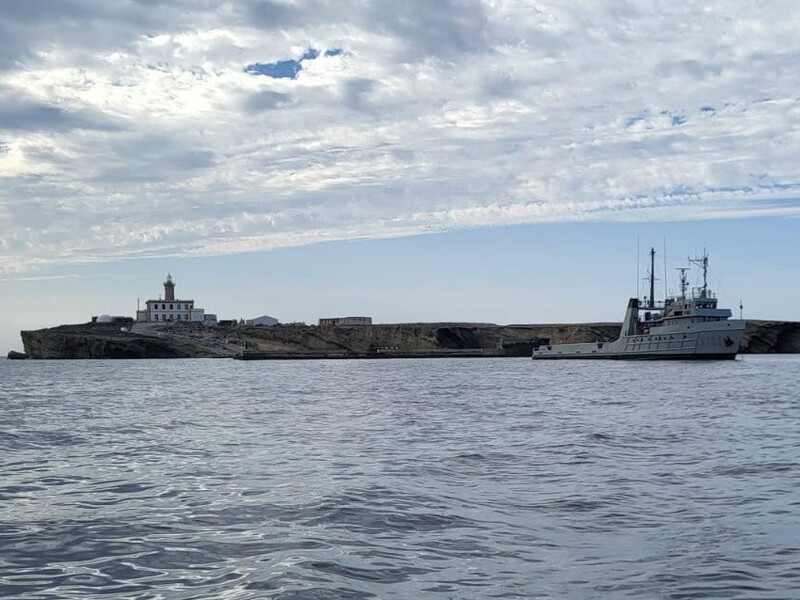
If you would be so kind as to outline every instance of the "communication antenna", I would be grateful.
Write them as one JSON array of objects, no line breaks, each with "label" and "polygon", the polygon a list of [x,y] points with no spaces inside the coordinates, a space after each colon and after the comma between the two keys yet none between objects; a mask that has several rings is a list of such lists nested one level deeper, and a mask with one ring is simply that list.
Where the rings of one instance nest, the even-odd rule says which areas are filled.
[{"label": "communication antenna", "polygon": [[705,247],[704,249],[702,257],[694,258],[689,257],[688,259],[690,263],[692,263],[702,267],[703,271],[703,285],[701,289],[701,297],[706,299],[708,290],[707,287],[708,257]]},{"label": "communication antenna", "polygon": [[684,299],[686,298],[686,291],[688,287],[688,282],[686,273],[691,269],[685,267],[683,268],[676,268],[680,273],[680,282],[681,298]]},{"label": "communication antenna", "polygon": [[739,306],[740,314],[740,320],[743,320],[743,304],[741,299],[740,302]]}]

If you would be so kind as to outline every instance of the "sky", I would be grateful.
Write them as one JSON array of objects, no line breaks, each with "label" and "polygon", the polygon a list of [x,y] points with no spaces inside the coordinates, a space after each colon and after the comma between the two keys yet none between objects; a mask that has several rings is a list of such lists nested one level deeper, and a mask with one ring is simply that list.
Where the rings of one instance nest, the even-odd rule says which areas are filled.
[{"label": "sky", "polygon": [[707,247],[729,306],[742,302],[754,317],[800,319],[798,286],[800,214],[800,7],[794,0],[709,2],[512,0],[354,0],[347,2],[316,0],[31,0],[1,3],[0,15],[0,345],[19,348],[18,330],[86,320],[93,313],[133,314],[136,300],[157,297],[167,272],[176,278],[178,293],[222,317],[273,315],[284,321],[363,313],[385,322],[447,320],[526,322],[617,320],[636,283],[636,246],[667,248],[669,283],[687,256]]}]

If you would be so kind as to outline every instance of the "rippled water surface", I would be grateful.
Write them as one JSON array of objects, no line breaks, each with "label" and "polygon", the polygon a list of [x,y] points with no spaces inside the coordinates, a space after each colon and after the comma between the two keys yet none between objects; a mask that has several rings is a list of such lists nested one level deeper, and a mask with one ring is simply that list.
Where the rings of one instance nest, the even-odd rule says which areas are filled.
[{"label": "rippled water surface", "polygon": [[81,361],[0,361],[0,595],[27,598],[83,598],[94,594],[130,598],[411,598],[800,597],[800,356],[754,357],[719,363],[535,362],[525,359],[242,362],[223,360]]}]

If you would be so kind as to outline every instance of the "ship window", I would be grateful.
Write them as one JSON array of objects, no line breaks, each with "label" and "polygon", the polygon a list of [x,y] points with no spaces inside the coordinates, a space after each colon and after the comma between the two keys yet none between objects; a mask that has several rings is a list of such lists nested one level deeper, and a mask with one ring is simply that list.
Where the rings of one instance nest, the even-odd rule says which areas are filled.
[{"label": "ship window", "polygon": [[169,307],[171,311],[173,308],[173,304],[170,304]]},{"label": "ship window", "polygon": [[189,314],[187,314],[189,313],[185,314],[185,320],[189,320]]},{"label": "ship window", "polygon": [[154,320],[157,321],[159,320],[159,316],[157,314],[154,316]]}]

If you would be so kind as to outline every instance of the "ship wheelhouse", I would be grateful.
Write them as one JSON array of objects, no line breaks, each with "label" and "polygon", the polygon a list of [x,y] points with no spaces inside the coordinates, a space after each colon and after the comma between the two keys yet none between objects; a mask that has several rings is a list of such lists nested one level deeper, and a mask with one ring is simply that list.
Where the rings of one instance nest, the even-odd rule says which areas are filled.
[{"label": "ship wheelhouse", "polygon": [[668,298],[665,302],[645,307],[643,318],[638,321],[638,333],[643,334],[658,328],[679,326],[684,324],[713,322],[724,321],[732,317],[731,309],[717,309],[717,299],[709,289],[699,289],[694,291],[691,297],[683,296]]}]

